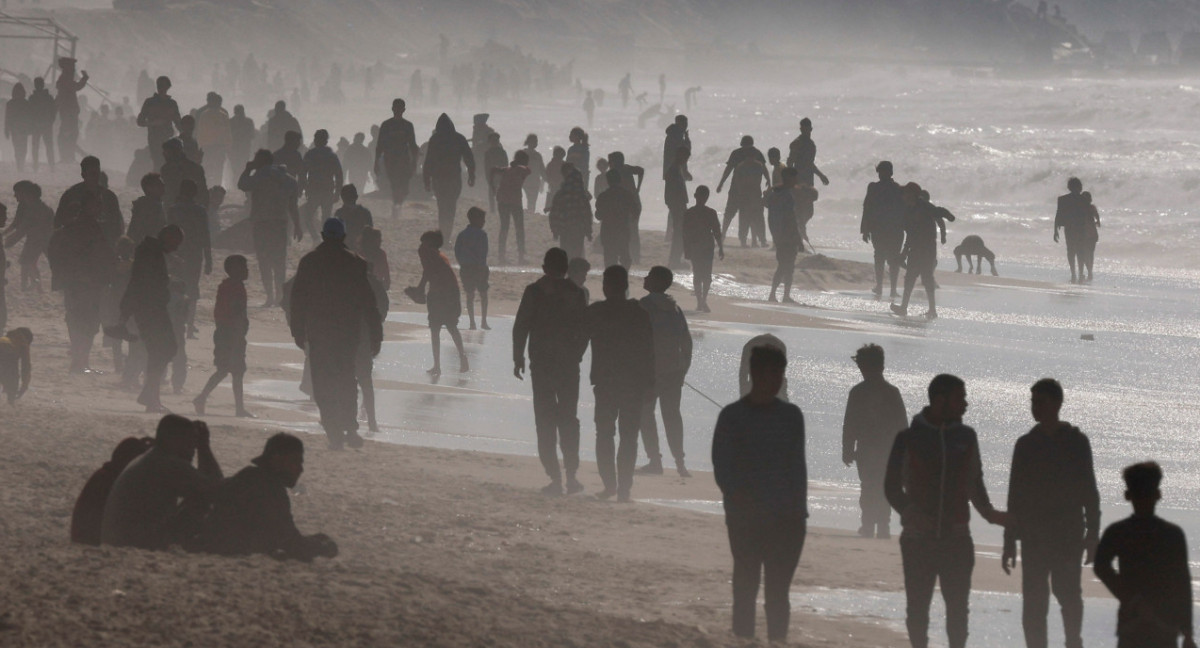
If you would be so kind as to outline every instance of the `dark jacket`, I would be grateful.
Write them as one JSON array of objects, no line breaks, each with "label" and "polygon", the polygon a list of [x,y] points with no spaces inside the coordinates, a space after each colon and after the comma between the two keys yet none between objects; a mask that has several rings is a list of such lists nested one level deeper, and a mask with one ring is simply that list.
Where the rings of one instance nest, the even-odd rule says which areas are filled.
[{"label": "dark jacket", "polygon": [[290,508],[290,500],[284,479],[270,469],[250,465],[222,482],[213,498],[213,508],[203,525],[197,548],[203,551],[227,556],[258,554],[309,561],[319,555],[318,545],[311,538],[303,536],[295,525]]},{"label": "dark jacket", "polygon": [[904,537],[939,538],[970,535],[970,504],[984,516],[994,511],[984,483],[980,453],[975,429],[957,422],[935,427],[929,423],[924,410],[912,419],[911,426],[896,436],[888,462],[884,488],[888,502],[901,516]]},{"label": "dark jacket", "polygon": [[147,237],[136,247],[134,257],[130,280],[120,304],[120,311],[123,318],[134,314],[166,309],[170,298],[170,281],[164,248],[160,239],[156,237]]},{"label": "dark jacket", "polygon": [[891,178],[869,184],[863,205],[860,234],[869,234],[873,237],[884,239],[898,239],[903,237],[904,223],[904,207],[902,199],[902,187]]},{"label": "dark jacket", "polygon": [[399,168],[411,169],[415,167],[419,154],[419,148],[416,142],[415,132],[412,123],[402,118],[393,117],[386,120],[380,124],[376,147],[376,157],[382,157],[387,165]]},{"label": "dark jacket", "polygon": [[313,344],[346,344],[346,353],[353,354],[357,346],[362,322],[366,321],[372,352],[377,353],[383,338],[382,321],[378,312],[375,295],[369,282],[367,262],[349,250],[341,241],[325,241],[301,259],[295,276],[290,303],[290,327],[293,338]]},{"label": "dark jacket", "polygon": [[429,142],[422,170],[424,181],[429,182],[435,177],[442,181],[461,178],[463,164],[473,177],[475,170],[475,160],[469,144],[464,136],[457,132],[449,116],[443,113],[438,119],[434,133]]},{"label": "dark jacket", "polygon": [[1100,505],[1089,439],[1079,429],[1063,422],[1060,429],[1050,435],[1035,429],[1019,438],[1015,444],[1011,467],[1007,505],[1009,520],[1004,536],[1006,549],[1015,550],[1017,540],[1030,544],[1082,548],[1085,539],[1093,542],[1098,539],[1100,530]]},{"label": "dark jacket", "polygon": [[1087,204],[1081,194],[1069,193],[1058,197],[1054,226],[1056,232],[1060,228],[1064,228],[1066,236],[1073,240],[1077,237],[1082,235],[1089,215],[1086,210]]},{"label": "dark jacket", "polygon": [[47,257],[52,271],[51,290],[63,290],[69,287],[87,286],[101,292],[112,280],[116,267],[116,257],[112,248],[106,240],[101,225],[92,218],[76,218],[54,231],[47,246]]},{"label": "dark jacket", "polygon": [[94,189],[89,189],[85,183],[80,182],[67,189],[61,196],[55,212],[54,229],[60,228],[80,212],[84,199],[93,191],[99,191],[101,195],[102,206],[99,222],[105,238],[110,246],[115,245],[116,241],[124,234],[125,224],[117,196],[110,190],[101,187]]},{"label": "dark jacket", "polygon": [[690,368],[692,359],[693,345],[686,318],[672,296],[662,293],[650,293],[640,299],[641,306],[648,313],[653,331],[653,345],[656,382],[668,379],[681,382]]},{"label": "dark jacket", "polygon": [[255,170],[245,169],[238,179],[238,188],[251,196],[250,218],[255,221],[285,221],[296,207],[299,192],[297,182],[277,164]]},{"label": "dark jacket", "polygon": [[795,405],[776,399],[769,405],[753,405],[747,396],[721,410],[713,435],[712,458],[715,479],[722,492],[727,525],[760,519],[793,516],[807,518],[807,472],[805,452],[805,432],[803,414]]},{"label": "dark jacket", "polygon": [[544,276],[525,288],[513,325],[513,359],[519,364],[524,362],[527,341],[531,370],[543,363],[548,365],[572,363],[578,365],[587,346],[588,340],[584,325],[586,304],[583,291],[569,279]]},{"label": "dark jacket", "polygon": [[[1110,526],[1104,532],[1096,552],[1094,573],[1120,601],[1117,629],[1122,645],[1175,646],[1181,633],[1191,635],[1193,628],[1192,588],[1186,536],[1179,527],[1153,515],[1140,516],[1135,514]],[[1120,572],[1113,569],[1114,560],[1119,561]]]},{"label": "dark jacket", "polygon": [[331,194],[339,190],[343,183],[343,171],[341,163],[338,157],[329,146],[310,148],[303,157],[305,178],[302,183],[311,197],[314,194]]},{"label": "dark jacket", "polygon": [[899,390],[883,379],[860,382],[849,391],[843,424],[842,453],[843,462],[857,461],[861,467],[883,471],[897,433],[906,428],[907,415],[903,399]]},{"label": "dark jacket", "polygon": [[134,242],[139,242],[149,236],[157,236],[166,223],[165,213],[163,203],[148,196],[141,196],[133,201],[131,208],[131,217],[126,235]]},{"label": "dark jacket", "polygon": [[637,300],[627,299],[613,300],[605,299],[587,306],[586,327],[592,350],[591,382],[595,387],[626,390],[636,393],[650,392],[655,386],[655,362],[654,335],[649,316]]}]

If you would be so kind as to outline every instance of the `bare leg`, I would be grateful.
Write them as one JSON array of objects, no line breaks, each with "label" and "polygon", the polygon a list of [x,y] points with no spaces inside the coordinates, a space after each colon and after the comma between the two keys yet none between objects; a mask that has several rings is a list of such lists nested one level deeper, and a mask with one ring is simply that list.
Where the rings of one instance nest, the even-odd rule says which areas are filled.
[{"label": "bare leg", "polygon": [[240,372],[232,374],[232,386],[235,403],[236,416],[243,418],[258,418],[244,408],[244,392],[243,388],[244,378],[244,372]]},{"label": "bare leg", "polygon": [[433,367],[426,372],[432,375],[438,375],[441,373],[440,362],[440,325],[430,326],[431,336],[431,340],[433,360]]},{"label": "bare leg", "polygon": [[476,330],[476,325],[474,305],[475,291],[473,290],[467,290],[465,295],[466,297],[466,303],[469,320],[469,330]]},{"label": "bare leg", "polygon": [[[193,404],[197,415],[204,415],[206,403],[207,399],[212,392],[229,373],[223,370],[217,370],[209,379],[201,391],[193,401]],[[235,400],[240,403],[240,386],[237,382],[241,376],[235,376]]]},{"label": "bare leg", "polygon": [[469,370],[469,363],[466,354],[461,334],[456,326],[448,326],[447,329],[458,351],[460,360],[460,371],[464,372]]},{"label": "bare leg", "polygon": [[488,302],[488,293],[486,289],[479,291],[481,310],[481,328],[484,330],[490,330],[490,327],[487,322]]},{"label": "bare leg", "polygon": [[363,407],[366,412],[369,432],[379,432],[376,416],[375,396],[373,386],[373,378],[369,375],[359,378],[359,385],[362,391]]}]

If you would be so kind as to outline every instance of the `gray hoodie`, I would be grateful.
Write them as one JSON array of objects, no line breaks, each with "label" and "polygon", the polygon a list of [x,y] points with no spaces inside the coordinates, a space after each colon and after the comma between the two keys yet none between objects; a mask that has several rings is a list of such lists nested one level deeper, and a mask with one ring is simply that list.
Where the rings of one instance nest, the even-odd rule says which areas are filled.
[{"label": "gray hoodie", "polygon": [[692,358],[692,341],[685,316],[672,297],[664,293],[649,293],[640,300],[641,307],[648,312],[654,333],[655,367],[656,382],[669,378],[681,382],[689,370]]}]

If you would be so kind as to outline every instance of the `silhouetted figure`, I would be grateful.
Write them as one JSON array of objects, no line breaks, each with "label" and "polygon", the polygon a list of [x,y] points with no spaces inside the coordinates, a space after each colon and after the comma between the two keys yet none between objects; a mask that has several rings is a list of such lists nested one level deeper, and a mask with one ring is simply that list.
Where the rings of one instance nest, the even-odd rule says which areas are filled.
[{"label": "silhouetted figure", "polygon": [[204,159],[204,153],[195,137],[196,122],[194,116],[189,114],[181,116],[178,139],[182,145],[185,155],[191,160],[198,163],[202,163]]},{"label": "silhouetted figure", "polygon": [[666,74],[660,74],[658,78],[658,82],[660,93],[660,102],[664,100],[665,95],[666,83]]},{"label": "silhouetted figure", "polygon": [[474,156],[465,137],[457,132],[449,116],[444,113],[438,119],[434,133],[430,140],[424,162],[422,172],[425,189],[434,193],[438,207],[438,223],[444,237],[448,237],[452,232],[456,213],[457,203],[462,191],[462,168],[466,166],[468,187],[473,187],[475,183],[476,165]]},{"label": "silhouetted figure", "polygon": [[462,288],[465,293],[470,330],[477,330],[474,307],[475,293],[479,294],[481,313],[481,323],[483,330],[490,330],[487,320],[489,279],[490,271],[487,261],[488,251],[488,236],[484,228],[487,213],[477,207],[472,207],[467,212],[468,224],[457,236],[454,248],[455,258],[459,266]]},{"label": "silhouetted figure", "polygon": [[308,563],[317,557],[332,558],[338,556],[338,546],[326,534],[302,535],[293,521],[287,489],[294,488],[304,469],[304,445],[300,439],[287,433],[278,433],[268,439],[261,454],[250,461],[252,465],[223,481],[212,497],[212,509],[202,525],[194,548],[201,551],[230,556],[264,554],[275,558],[300,560]]},{"label": "silhouetted figure", "polygon": [[[381,326],[387,319],[390,303],[387,292],[390,286],[390,271],[386,253],[382,249],[382,232],[372,227],[368,227],[363,231],[362,238],[363,250],[360,255],[368,262],[368,278],[375,300]],[[362,326],[363,332],[357,350],[355,362],[355,377],[362,395],[362,411],[366,415],[369,433],[378,433],[379,429],[376,412],[373,372],[374,360],[365,321]]]},{"label": "silhouetted figure", "polygon": [[355,376],[356,353],[365,330],[373,357],[381,350],[383,333],[375,296],[368,281],[368,263],[345,246],[345,228],[341,220],[331,218],[323,223],[322,243],[302,258],[297,269],[291,296],[290,329],[296,345],[307,352],[312,374],[312,395],[320,410],[321,424],[327,435],[330,449],[341,450],[344,444],[354,448],[361,447],[363,440],[358,434],[358,387]]},{"label": "silhouetted figure", "polygon": [[815,252],[807,232],[808,223],[813,219],[815,211],[815,203],[819,197],[818,191],[810,185],[804,184],[797,184],[793,189],[793,194],[795,205],[795,211],[794,215],[797,222],[797,228],[799,239],[798,252],[805,252],[804,242],[808,242],[809,249]]},{"label": "silhouetted figure", "polygon": [[[487,122],[491,115],[484,113],[474,114],[470,144],[477,169],[487,169],[484,156],[490,145],[490,136],[496,132]],[[480,74],[480,88],[487,88],[486,74]],[[482,98],[480,104],[485,104],[486,100]]]},{"label": "silhouetted figure", "polygon": [[160,385],[166,368],[178,349],[168,305],[170,298],[170,284],[166,256],[178,249],[183,242],[183,231],[179,226],[171,224],[163,228],[156,237],[147,237],[136,247],[129,284],[121,301],[119,326],[123,328],[131,318],[137,324],[139,338],[145,343],[147,357],[143,388],[136,402],[146,407],[147,412],[166,412],[160,400]]},{"label": "silhouetted figure", "polygon": [[[1082,234],[1077,256],[1079,261],[1079,283],[1091,283],[1093,279],[1093,268],[1095,253],[1095,249],[1099,239],[1100,218],[1097,207],[1093,204],[1091,193],[1087,191],[1080,193],[1084,203],[1083,212]],[[1084,276],[1085,267],[1087,273],[1086,280]]]},{"label": "silhouetted figure", "polygon": [[697,311],[702,312],[711,312],[706,300],[711,288],[714,251],[723,261],[724,255],[720,220],[715,210],[707,206],[709,191],[707,186],[699,185],[695,193],[696,204],[683,213],[680,224],[683,252],[684,257],[691,261],[693,280],[693,289],[697,299]]},{"label": "silhouetted figure", "polygon": [[1065,230],[1066,245],[1068,262],[1071,272],[1071,283],[1078,283],[1079,279],[1076,273],[1076,262],[1085,241],[1087,222],[1089,215],[1088,204],[1082,195],[1083,187],[1082,182],[1077,178],[1073,177],[1068,180],[1069,193],[1059,197],[1055,218],[1053,239],[1055,243],[1059,242],[1059,230]]},{"label": "silhouetted figure", "polygon": [[573,127],[569,133],[569,139],[570,145],[566,152],[565,162],[573,165],[580,174],[585,187],[589,185],[590,169],[590,138],[586,131],[579,127]]},{"label": "silhouetted figure", "polygon": [[32,370],[30,351],[34,336],[30,328],[19,327],[7,332],[0,340],[0,390],[4,391],[8,405],[13,406],[17,400],[25,394],[30,385]]},{"label": "silhouetted figure", "polygon": [[125,225],[117,197],[113,192],[105,187],[102,182],[104,175],[101,169],[100,160],[92,156],[87,156],[80,161],[80,166],[82,182],[73,185],[61,194],[55,213],[54,224],[55,229],[62,227],[79,212],[83,203],[94,197],[98,199],[100,211],[95,217],[100,226],[100,231],[110,248],[124,232]]},{"label": "silhouetted figure", "polygon": [[329,133],[321,128],[314,133],[313,147],[304,154],[303,178],[299,183],[305,190],[306,200],[302,215],[302,220],[314,243],[317,238],[316,226],[318,222],[323,222],[333,216],[333,206],[344,183],[344,176],[341,163],[337,156],[328,145]]},{"label": "silhouetted figure", "polygon": [[[209,92],[206,97],[206,105],[196,112],[196,143],[204,153],[203,163],[207,177],[219,184],[223,183],[226,161],[230,156],[232,144],[231,122],[229,114],[222,106],[223,98],[215,92]],[[236,165],[245,160],[235,160]],[[245,152],[248,158],[248,146]]]},{"label": "silhouetted figure", "polygon": [[703,89],[699,86],[694,86],[686,89],[684,94],[685,102],[685,108],[689,111],[697,105],[697,95]]},{"label": "silhouetted figure", "polygon": [[954,216],[944,209],[933,205],[927,200],[922,199],[922,190],[916,183],[910,182],[903,187],[905,243],[901,256],[906,267],[903,296],[900,304],[891,304],[891,310],[898,315],[907,317],[907,310],[917,279],[922,280],[929,306],[925,316],[929,320],[937,317],[935,292],[937,285],[934,277],[939,229],[942,245],[946,243],[945,220],[954,221]]},{"label": "silhouetted figure", "polygon": [[[103,337],[104,344],[111,350],[115,372],[121,375],[120,387],[127,391],[137,391],[140,387],[139,381],[145,365],[145,344],[137,340],[127,340],[122,336],[111,335],[112,331],[106,331]],[[120,303],[128,286],[132,269],[132,263],[136,246],[132,240],[126,236],[118,240],[114,250],[116,260],[114,273],[111,281],[104,293],[100,310],[102,322],[116,322],[120,316]],[[159,229],[166,225],[164,220]]]},{"label": "silhouetted figure", "polygon": [[587,306],[586,327],[591,345],[592,362],[590,376],[595,398],[596,450],[597,466],[605,489],[596,496],[602,500],[616,495],[619,502],[632,502],[631,491],[636,464],[638,440],[644,402],[653,398],[655,391],[655,360],[654,335],[649,315],[637,300],[627,299],[628,271],[620,266],[611,266],[603,272],[603,290],[605,299]]},{"label": "silhouetted figure", "polygon": [[178,199],[171,209],[168,220],[182,229],[184,237],[183,242],[177,252],[181,267],[175,273],[177,278],[183,280],[186,294],[184,311],[186,322],[172,320],[178,326],[186,323],[188,336],[193,338],[196,333],[194,322],[196,305],[199,297],[201,273],[207,275],[212,273],[212,249],[207,210],[198,202],[197,189],[192,181],[184,179],[181,184]]},{"label": "silhouetted figure", "polygon": [[360,132],[355,134],[354,141],[345,147],[344,153],[339,152],[339,156],[342,160],[345,171],[347,184],[352,184],[365,190],[368,179],[372,171],[372,153],[365,143],[365,134]]},{"label": "silhouetted figure", "polygon": [[593,128],[594,122],[594,115],[596,107],[596,102],[592,91],[587,91],[582,107],[585,113],[589,129]]},{"label": "silhouetted figure", "polygon": [[758,346],[750,352],[751,387],[748,395],[722,409],[714,429],[712,451],[714,477],[721,490],[733,562],[733,633],[741,639],[755,636],[756,603],[761,578],[763,584],[768,640],[786,642],[790,615],[789,589],[804,545],[807,527],[807,474],[804,418],[799,408],[776,397],[783,384],[787,361],[783,352],[771,346]]},{"label": "silhouetted figure", "polygon": [[604,157],[599,157],[596,162],[596,177],[594,178],[592,192],[594,196],[598,196],[609,188],[609,184],[606,175],[609,169],[608,160]]},{"label": "silhouetted figure", "polygon": [[784,287],[783,303],[795,303],[790,294],[795,268],[795,261],[801,244],[801,235],[795,215],[795,200],[793,190],[799,173],[793,167],[786,167],[782,173],[782,184],[772,188],[767,196],[768,224],[775,247],[777,266],[772,282],[772,288],[768,301],[777,302],[776,291],[781,283]]},{"label": "silhouetted figure", "polygon": [[33,289],[40,293],[42,289],[40,272],[38,268],[39,259],[45,254],[53,231],[54,212],[42,199],[42,190],[40,186],[27,180],[17,181],[13,188],[14,195],[17,201],[17,208],[12,222],[5,232],[4,247],[10,248],[22,240],[26,241],[17,260],[21,271],[21,291]]},{"label": "silhouetted figure", "polygon": [[181,127],[181,114],[177,103],[168,93],[172,84],[167,76],[159,76],[156,82],[157,92],[144,101],[136,120],[138,126],[146,128],[148,145],[153,162],[153,168],[156,172],[163,166],[162,145],[174,136],[177,128]]},{"label": "silhouetted figure", "polygon": [[215,327],[213,336],[214,372],[193,402],[197,415],[204,415],[208,397],[227,376],[232,376],[232,387],[235,405],[235,415],[244,418],[256,418],[244,407],[243,383],[246,366],[246,338],[249,326],[248,313],[248,300],[244,283],[249,275],[248,262],[243,255],[229,255],[223,263],[227,277],[218,287],[213,312]]},{"label": "silhouetted figure", "polygon": [[946,627],[949,648],[964,648],[967,642],[969,599],[976,550],[970,533],[970,505],[974,506],[981,516],[992,524],[1003,525],[1008,517],[992,506],[984,481],[976,431],[961,422],[967,408],[965,383],[955,376],[940,373],[928,386],[929,405],[913,418],[911,426],[897,434],[888,461],[884,487],[887,500],[900,515],[903,529],[900,541],[907,601],[906,622],[910,642],[916,648],[928,646],[929,609],[935,586],[940,583],[946,611]]},{"label": "silhouetted figure", "polygon": [[525,264],[525,247],[524,210],[522,203],[522,195],[526,181],[531,172],[528,166],[528,155],[525,150],[519,150],[515,154],[511,165],[488,168],[488,184],[495,187],[494,195],[500,218],[499,245],[499,259],[501,264],[507,263],[507,241],[510,224],[513,228],[518,255],[518,264]]},{"label": "silhouetted figure", "polygon": [[[995,264],[995,253],[986,247],[982,238],[977,235],[968,235],[954,250],[954,254],[957,264],[956,272],[962,272],[961,264],[964,256],[968,263],[968,274],[972,273],[982,274],[982,264],[985,259],[990,263],[992,276],[998,276]],[[971,257],[975,258],[973,262]]]},{"label": "silhouetted figure", "polygon": [[184,180],[190,180],[197,189],[196,203],[206,211],[209,201],[209,196],[207,180],[203,166],[195,160],[189,158],[181,141],[175,137],[163,144],[162,153],[165,161],[161,169],[161,175],[165,188],[163,203],[168,212],[179,200],[181,187]]},{"label": "silhouetted figure", "polygon": [[[749,394],[751,390],[751,382],[750,359],[755,348],[762,346],[767,346],[779,350],[786,359],[787,351],[785,343],[774,335],[767,333],[752,337],[743,347],[739,369],[739,394],[743,397]],[[788,402],[788,382],[785,374],[776,396],[783,401]]]},{"label": "silhouetted figure", "polygon": [[358,190],[352,183],[341,186],[340,195],[343,204],[334,214],[334,218],[341,220],[344,224],[346,231],[345,242],[351,250],[357,252],[361,252],[362,234],[367,228],[374,227],[373,217],[370,211],[364,206],[358,203]]},{"label": "silhouetted figure", "polygon": [[676,268],[680,266],[684,250],[683,239],[682,217],[687,208],[689,197],[686,183],[693,178],[686,167],[692,151],[686,145],[673,150],[673,161],[664,173],[664,201],[668,208],[667,236],[669,241],[668,260],[667,267]]},{"label": "silhouetted figure", "polygon": [[135,199],[131,205],[131,215],[126,236],[137,244],[148,236],[154,236],[167,224],[163,201],[165,193],[165,185],[159,173],[150,173],[143,176],[140,183],[143,191],[143,195]]},{"label": "silhouetted figure", "polygon": [[32,165],[34,173],[39,172],[39,152],[44,148],[47,165],[53,170],[55,163],[55,157],[53,149],[53,125],[57,117],[57,110],[54,99],[45,85],[43,77],[35,77],[34,82],[34,89],[28,99],[28,113],[30,117]]},{"label": "silhouetted figure", "polygon": [[257,131],[253,120],[246,115],[244,107],[239,104],[234,107],[234,115],[229,119],[230,139],[230,148],[229,161],[231,172],[239,165],[243,165],[251,160],[251,153]]},{"label": "silhouetted figure", "polygon": [[509,159],[507,153],[501,144],[500,135],[495,132],[488,134],[488,140],[483,155],[483,164],[482,168],[488,171],[487,175],[488,201],[490,210],[494,212],[496,208],[496,186],[494,177],[489,171],[498,168],[506,168],[509,164]]},{"label": "silhouetted figure", "polygon": [[548,188],[545,201],[544,211],[548,212],[553,201],[554,196],[562,184],[563,180],[563,168],[566,163],[566,150],[558,145],[552,148],[552,155],[551,159],[546,166],[546,179]]},{"label": "silhouetted figure", "polygon": [[1007,574],[1017,564],[1017,540],[1021,542],[1023,606],[1022,621],[1028,648],[1045,648],[1047,644],[1047,619],[1051,590],[1061,606],[1067,648],[1082,648],[1083,602],[1081,584],[1081,556],[1086,564],[1092,564],[1100,531],[1100,504],[1089,439],[1079,429],[1059,419],[1064,390],[1056,380],[1046,378],[1031,386],[1031,412],[1038,425],[1017,440],[1014,450],[1009,481],[1008,517],[1001,564]]},{"label": "silhouetted figure", "polygon": [[4,115],[4,136],[12,142],[17,172],[24,172],[26,156],[30,136],[33,130],[33,116],[31,112],[24,85],[17,83],[12,86],[11,98],[6,104]]},{"label": "silhouetted figure", "polygon": [[886,539],[891,538],[890,525],[891,510],[884,492],[884,481],[888,459],[896,434],[907,426],[907,415],[901,392],[884,378],[885,355],[882,346],[867,344],[860,348],[853,358],[863,377],[863,381],[851,388],[847,401],[842,428],[842,461],[847,467],[855,463],[860,481],[860,493],[861,525],[858,532],[860,537]]},{"label": "silhouetted figure", "polygon": [[[1134,514],[1105,528],[1096,552],[1094,573],[1120,602],[1117,623],[1118,648],[1163,648],[1176,646],[1182,634],[1182,648],[1196,648],[1193,631],[1193,600],[1187,541],[1183,531],[1177,526],[1155,515],[1155,509],[1162,496],[1160,486],[1163,474],[1157,463],[1147,462],[1129,466],[1122,472],[1126,486],[1125,497],[1132,505]],[[1115,559],[1119,564],[1119,571],[1112,566]]]},{"label": "silhouetted figure", "polygon": [[295,180],[288,175],[284,169],[273,164],[273,155],[264,149],[257,152],[253,160],[247,162],[238,182],[238,188],[247,193],[251,199],[250,215],[254,249],[266,295],[266,306],[276,305],[283,297],[282,285],[285,279],[288,238],[288,220],[290,216],[295,237],[299,240],[302,236],[298,205],[298,188]]},{"label": "silhouetted figure", "polygon": [[[191,420],[169,413],[159,421],[153,446],[130,463],[115,481],[105,504],[101,532],[101,544],[163,551],[173,544],[183,543],[195,533],[207,510],[210,499],[221,483],[222,472],[211,450],[209,429],[204,422]],[[197,458],[197,466],[192,465],[193,456]]]},{"label": "silhouetted figure", "polygon": [[106,502],[117,479],[127,466],[135,459],[147,452],[153,446],[153,439],[147,438],[127,437],[117,444],[112,453],[111,458],[95,471],[85,484],[76,500],[73,510],[70,531],[70,538],[73,543],[97,546],[101,545],[101,532]]},{"label": "silhouetted figure", "polygon": [[667,181],[669,171],[676,161],[678,148],[686,148],[691,149],[691,142],[688,130],[688,118],[684,115],[676,115],[672,124],[666,128],[663,149],[663,178]]},{"label": "silhouetted figure", "polygon": [[[569,263],[567,253],[560,248],[552,248],[545,253],[543,265],[544,276],[525,288],[513,325],[513,346],[514,376],[521,380],[526,367],[525,353],[527,342],[539,460],[552,482],[541,490],[552,497],[563,494],[563,475],[565,471],[567,493],[572,494],[584,490],[576,477],[579,464],[579,421],[577,417],[579,394],[579,364],[589,341],[584,327],[586,306],[583,291],[566,277]],[[558,446],[562,451],[562,470],[558,457]]]},{"label": "silhouetted figure", "polygon": [[633,264],[640,263],[641,259],[640,232],[639,226],[642,209],[642,203],[640,199],[640,191],[645,175],[644,167],[626,164],[625,157],[621,151],[609,153],[608,159],[611,172],[615,170],[620,176],[620,184],[630,192],[636,201],[636,209],[630,222],[629,232],[630,238],[630,257]]},{"label": "silhouetted figure", "polygon": [[[393,217],[397,216],[408,195],[411,179],[417,167],[419,148],[412,123],[405,119],[406,101],[398,98],[392,101],[392,118],[386,120],[380,124],[378,137],[376,141],[374,170],[375,176],[386,175],[391,192],[393,208]],[[356,136],[356,144],[361,140]]]},{"label": "silhouetted figure", "polygon": [[620,170],[610,169],[604,174],[608,187],[597,196],[595,206],[595,217],[600,223],[600,240],[604,255],[605,266],[620,265],[628,269],[632,264],[631,249],[631,231],[636,225],[636,219],[640,211],[640,205],[635,193],[623,185]]},{"label": "silhouetted figure", "polygon": [[445,242],[439,229],[422,233],[418,254],[422,269],[422,275],[416,290],[425,295],[432,345],[433,365],[426,373],[437,377],[441,372],[441,359],[440,332],[443,327],[449,333],[459,355],[460,372],[469,371],[469,363],[458,327],[458,322],[462,311],[460,286],[447,257],[440,251]]},{"label": "silhouetted figure", "polygon": [[631,81],[631,73],[627,73],[620,81],[618,85],[618,91],[621,97],[622,104],[622,108],[627,108],[629,98],[633,91]]},{"label": "silhouetted figure", "polygon": [[591,304],[590,291],[586,286],[586,282],[592,265],[584,258],[576,257],[569,260],[567,275],[568,279],[580,288],[583,292],[585,305]]},{"label": "silhouetted figure", "polygon": [[537,151],[538,137],[534,134],[529,134],[524,141],[526,157],[528,161],[526,165],[530,172],[526,179],[523,187],[525,195],[525,208],[530,213],[536,211],[539,196],[546,181],[546,166],[543,156]]},{"label": "silhouetted figure", "polygon": [[655,266],[648,273],[642,285],[648,294],[640,299],[641,306],[648,313],[653,334],[654,370],[654,387],[643,400],[640,425],[641,436],[649,462],[636,473],[659,475],[663,474],[663,463],[655,417],[656,404],[661,408],[665,436],[678,473],[682,478],[691,476],[685,465],[683,439],[684,429],[680,406],[684,381],[691,364],[693,346],[686,319],[682,311],[671,296],[666,294],[673,281],[674,275],[667,267]]},{"label": "silhouetted figure", "polygon": [[58,145],[60,162],[74,162],[78,144],[80,121],[80,106],[77,94],[87,86],[89,77],[86,71],[82,71],[78,80],[75,76],[76,58],[62,57],[57,60],[61,71],[56,82],[56,92],[55,101],[59,120]]},{"label": "silhouetted figure", "polygon": [[800,134],[789,146],[789,156],[787,162],[787,166],[797,169],[799,173],[798,178],[799,183],[815,187],[815,179],[819,178],[824,186],[829,184],[828,178],[822,173],[815,163],[815,159],[817,152],[816,146],[811,136],[812,130],[812,121],[807,117],[800,120]]},{"label": "silhouetted figure", "polygon": [[296,180],[300,193],[304,193],[305,187],[304,183],[307,177],[302,149],[303,143],[301,134],[297,131],[290,131],[285,134],[283,145],[273,152],[274,162],[286,170],[289,175]]},{"label": "silhouetted figure", "polygon": [[585,239],[591,242],[593,230],[593,214],[590,194],[579,171],[573,165],[567,164],[563,166],[564,179],[562,185],[555,193],[549,211],[549,219],[551,232],[566,252],[569,258],[585,257]]},{"label": "silhouetted figure", "polygon": [[782,184],[782,177],[783,169],[786,168],[781,159],[781,153],[778,148],[770,147],[767,152],[768,167],[771,173],[771,178],[770,187],[778,186]]},{"label": "silhouetted figure", "polygon": [[287,110],[285,101],[280,100],[276,102],[274,109],[266,124],[267,138],[267,148],[273,151],[282,147],[285,143],[287,133],[296,131],[300,136],[300,141],[303,142],[303,132],[298,121],[294,115]]},{"label": "silhouetted figure", "polygon": [[754,139],[748,135],[742,137],[739,148],[733,150],[730,154],[715,192],[721,193],[726,182],[732,175],[732,181],[725,209],[722,231],[723,238],[735,216],[739,216],[738,235],[742,248],[746,246],[749,234],[752,246],[765,245],[765,224],[763,220],[763,207],[764,179],[767,187],[771,187],[771,178],[762,152],[754,146]]},{"label": "silhouetted figure", "polygon": [[89,373],[90,354],[95,336],[100,330],[100,307],[105,288],[112,279],[115,262],[113,251],[105,236],[99,218],[102,208],[102,197],[97,193],[82,195],[69,211],[71,215],[62,226],[55,229],[49,241],[47,254],[52,272],[51,289],[63,292],[65,316],[69,341],[69,366],[72,373]]}]

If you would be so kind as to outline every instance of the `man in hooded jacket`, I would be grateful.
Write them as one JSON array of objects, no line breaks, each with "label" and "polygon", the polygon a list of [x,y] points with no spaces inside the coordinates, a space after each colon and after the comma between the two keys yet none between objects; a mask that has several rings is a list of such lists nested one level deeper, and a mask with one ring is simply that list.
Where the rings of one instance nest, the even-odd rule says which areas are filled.
[{"label": "man in hooded jacket", "polygon": [[644,398],[641,414],[641,435],[649,463],[638,470],[638,474],[663,474],[663,468],[655,412],[656,402],[661,408],[665,435],[678,472],[681,477],[691,476],[684,464],[683,423],[680,407],[684,381],[692,360],[693,345],[685,316],[673,297],[665,293],[673,283],[673,273],[665,266],[654,266],[649,271],[642,285],[648,294],[640,299],[641,306],[649,315],[653,333],[654,365],[654,389]]},{"label": "man in hooded jacket", "polygon": [[434,133],[429,141],[422,171],[426,191],[432,191],[437,199],[439,227],[447,241],[452,236],[458,200],[462,191],[462,166],[466,166],[468,177],[468,186],[473,187],[475,183],[476,165],[475,158],[467,139],[455,130],[454,124],[448,115],[444,113],[438,118]]}]

